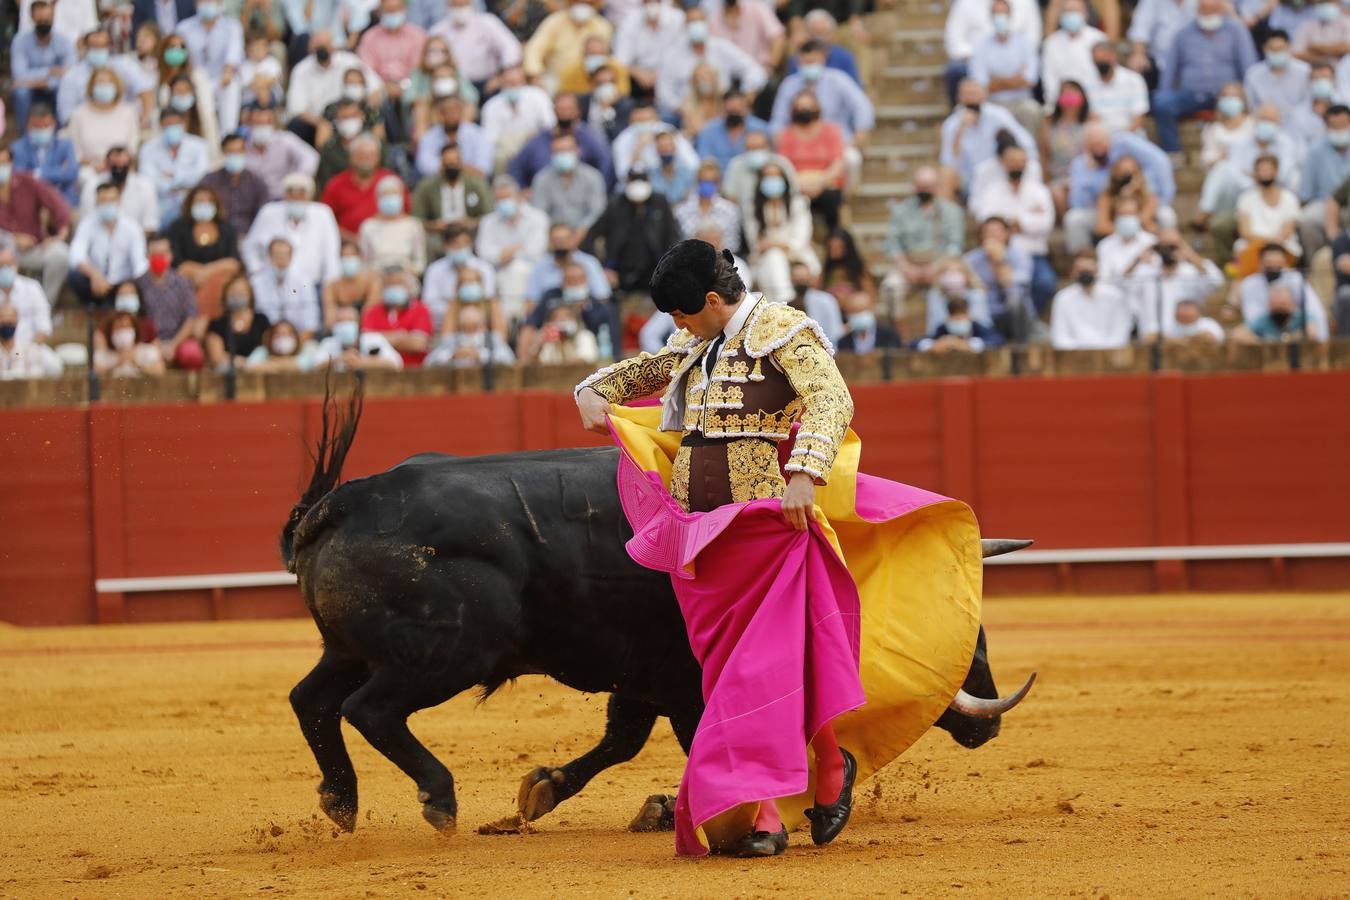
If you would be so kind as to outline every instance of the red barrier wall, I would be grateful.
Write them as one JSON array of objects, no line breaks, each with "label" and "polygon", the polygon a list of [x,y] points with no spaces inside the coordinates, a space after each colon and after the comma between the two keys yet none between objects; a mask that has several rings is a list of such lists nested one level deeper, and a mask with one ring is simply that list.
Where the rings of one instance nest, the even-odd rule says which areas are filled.
[{"label": "red barrier wall", "polygon": [[[1034,537],[1040,548],[1350,541],[1350,372],[1300,374],[961,380],[859,386],[854,389],[865,470],[959,497],[973,506],[987,535]],[[93,578],[278,570],[277,533],[305,478],[321,412],[317,399],[253,404],[99,407],[92,410],[0,410],[0,464],[7,476],[1,493],[0,620],[30,624],[271,615],[303,612],[293,588],[97,596]],[[579,428],[570,396],[537,392],[370,399],[346,475],[373,474],[415,452],[432,449],[463,455],[603,443]],[[1068,567],[1022,566],[987,569],[990,590],[1150,590],[1159,588],[1350,584],[1350,562],[1305,560],[1282,563],[1141,563]]]}]

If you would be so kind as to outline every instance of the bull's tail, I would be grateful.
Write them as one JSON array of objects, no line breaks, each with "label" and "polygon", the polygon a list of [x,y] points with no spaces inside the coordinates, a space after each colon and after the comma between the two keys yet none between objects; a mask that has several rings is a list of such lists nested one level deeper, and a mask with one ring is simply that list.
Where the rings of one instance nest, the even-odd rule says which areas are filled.
[{"label": "bull's tail", "polygon": [[280,551],[288,571],[295,573],[296,530],[306,514],[326,495],[337,486],[346,457],[354,441],[363,406],[363,382],[358,378],[344,405],[335,397],[331,376],[326,385],[320,434],[312,456],[314,466],[309,483],[291,511],[280,535]]}]

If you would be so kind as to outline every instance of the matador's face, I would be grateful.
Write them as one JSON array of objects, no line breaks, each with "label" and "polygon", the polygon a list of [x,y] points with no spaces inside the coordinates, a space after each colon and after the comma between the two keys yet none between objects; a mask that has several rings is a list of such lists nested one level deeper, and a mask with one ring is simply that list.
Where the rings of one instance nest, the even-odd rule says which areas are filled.
[{"label": "matador's face", "polygon": [[690,314],[677,310],[672,313],[672,317],[677,327],[686,329],[702,340],[710,340],[723,330],[736,311],[736,307],[728,304],[717,294],[711,291],[706,294],[704,308],[697,313]]}]

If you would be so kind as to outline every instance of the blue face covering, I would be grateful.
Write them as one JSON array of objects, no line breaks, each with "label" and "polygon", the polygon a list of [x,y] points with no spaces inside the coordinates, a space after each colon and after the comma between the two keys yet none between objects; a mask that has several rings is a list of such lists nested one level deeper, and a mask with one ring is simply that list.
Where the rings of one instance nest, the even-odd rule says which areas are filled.
[{"label": "blue face covering", "polygon": [[356,345],[359,335],[359,326],[357,322],[353,321],[342,321],[334,324],[332,331],[333,335],[343,347],[352,347]]},{"label": "blue face covering", "polygon": [[761,180],[761,190],[765,197],[770,198],[777,198],[783,196],[786,190],[786,183],[784,178],[780,176],[771,176]]}]

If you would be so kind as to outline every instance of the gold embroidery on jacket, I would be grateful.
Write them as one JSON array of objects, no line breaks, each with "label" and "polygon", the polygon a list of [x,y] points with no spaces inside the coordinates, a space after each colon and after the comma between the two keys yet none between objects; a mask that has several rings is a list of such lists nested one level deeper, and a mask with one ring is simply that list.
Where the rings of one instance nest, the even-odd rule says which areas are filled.
[{"label": "gold embroidery on jacket", "polygon": [[779,469],[777,446],[769,441],[754,439],[732,440],[727,446],[729,480],[733,502],[782,497],[785,489],[785,483]]}]

